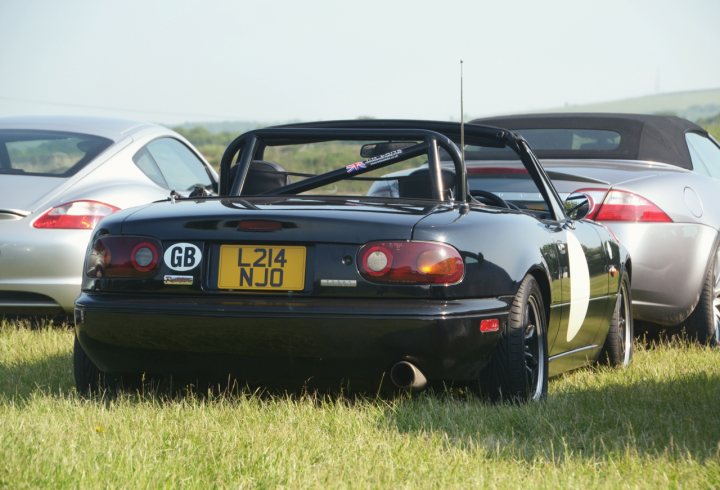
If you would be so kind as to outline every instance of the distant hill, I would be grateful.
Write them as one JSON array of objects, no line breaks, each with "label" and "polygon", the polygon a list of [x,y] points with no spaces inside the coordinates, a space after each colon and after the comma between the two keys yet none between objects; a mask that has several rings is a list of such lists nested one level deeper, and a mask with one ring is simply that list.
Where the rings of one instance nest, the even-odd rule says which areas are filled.
[{"label": "distant hill", "polygon": [[720,89],[709,89],[692,91],[659,94],[599,103],[576,105],[569,105],[562,107],[532,112],[621,112],[674,114],[695,121],[712,118],[720,113]]},{"label": "distant hill", "polygon": [[698,124],[706,129],[710,133],[718,140],[720,140],[720,113],[712,117],[703,119],[697,121]]},{"label": "distant hill", "polygon": [[[658,94],[591,104],[573,104],[560,107],[529,111],[530,112],[620,112],[674,114],[695,121],[711,119],[720,114],[720,88],[712,89]],[[237,135],[250,130],[273,125],[300,122],[300,119],[281,121],[233,121],[211,122],[188,122],[176,126],[182,129],[203,128],[212,133],[231,133]]]},{"label": "distant hill", "polygon": [[178,125],[176,128],[189,129],[201,127],[204,128],[211,133],[232,133],[236,135],[255,129],[273,125],[286,124],[300,121],[294,121],[267,122],[249,121],[233,121],[211,122],[189,122]]}]

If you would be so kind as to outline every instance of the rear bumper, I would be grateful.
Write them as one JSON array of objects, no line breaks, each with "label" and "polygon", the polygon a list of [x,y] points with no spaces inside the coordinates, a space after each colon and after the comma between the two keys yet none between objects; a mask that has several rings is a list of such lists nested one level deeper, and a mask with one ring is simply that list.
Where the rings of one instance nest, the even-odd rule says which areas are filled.
[{"label": "rear bumper", "polygon": [[91,231],[87,230],[74,230],[34,229],[24,220],[0,224],[0,314],[57,314],[65,312],[72,313],[74,301],[79,295],[84,258]]},{"label": "rear bumper", "polygon": [[632,286],[633,314],[636,319],[664,325],[673,325],[681,323],[687,318],[697,305],[708,265],[716,244],[717,232],[711,227],[698,224],[676,223],[619,223],[609,222],[605,224],[613,231],[629,252],[632,262]]},{"label": "rear bumper", "polygon": [[106,372],[190,375],[231,374],[249,382],[300,381],[315,379],[377,379],[397,361],[407,360],[415,364],[429,380],[470,380],[476,378],[492,356],[500,333],[480,333],[478,324],[482,318],[499,318],[503,330],[506,320],[509,302],[498,299],[467,299],[452,301],[409,300],[246,298],[231,299],[196,297],[181,301],[147,297],[135,298],[83,293],[76,302],[76,333],[83,348],[98,367]]}]

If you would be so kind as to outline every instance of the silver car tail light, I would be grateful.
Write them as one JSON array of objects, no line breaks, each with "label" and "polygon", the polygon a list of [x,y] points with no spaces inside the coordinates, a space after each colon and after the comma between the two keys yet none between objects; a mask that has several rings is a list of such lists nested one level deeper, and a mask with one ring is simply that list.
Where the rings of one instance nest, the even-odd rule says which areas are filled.
[{"label": "silver car tail light", "polygon": [[611,190],[603,201],[596,213],[592,218],[597,221],[640,222],[665,222],[669,223],[673,221],[666,213],[653,203],[641,196],[630,192],[618,190]]},{"label": "silver car tail light", "polygon": [[119,210],[119,208],[102,202],[87,200],[79,200],[60,205],[52,208],[45,212],[33,223],[33,227],[44,229],[93,229],[102,218]]}]

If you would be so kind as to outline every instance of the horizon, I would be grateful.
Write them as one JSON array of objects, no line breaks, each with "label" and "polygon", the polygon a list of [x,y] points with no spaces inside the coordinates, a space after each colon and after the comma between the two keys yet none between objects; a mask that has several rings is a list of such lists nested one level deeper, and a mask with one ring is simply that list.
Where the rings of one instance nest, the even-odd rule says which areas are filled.
[{"label": "horizon", "polygon": [[[703,119],[717,117],[720,113],[720,87],[714,88],[653,94],[629,98],[585,104],[570,105],[527,112],[535,114],[548,113],[602,112],[661,114],[670,113],[689,119],[694,122]],[[615,108],[619,104],[630,104],[631,108],[642,102],[651,102],[655,98],[679,97],[712,92],[714,104],[710,107],[706,106],[699,107],[694,105],[668,108],[664,106],[658,107],[650,111],[636,110],[619,110]],[[190,120],[177,123],[170,126],[187,128],[200,127],[205,127],[212,132],[226,131],[223,129],[211,129],[216,126],[240,127],[245,128],[304,122],[309,121],[296,118],[285,120],[262,121],[258,120],[220,120],[216,121]],[[465,121],[478,118],[506,116],[522,114],[521,112],[481,115],[465,115]],[[459,113],[454,116],[442,120],[456,122],[460,121]],[[358,119],[363,118],[380,119],[361,115],[350,119]],[[606,106],[614,109],[612,110],[602,109]],[[702,109],[707,109],[703,114]]]}]

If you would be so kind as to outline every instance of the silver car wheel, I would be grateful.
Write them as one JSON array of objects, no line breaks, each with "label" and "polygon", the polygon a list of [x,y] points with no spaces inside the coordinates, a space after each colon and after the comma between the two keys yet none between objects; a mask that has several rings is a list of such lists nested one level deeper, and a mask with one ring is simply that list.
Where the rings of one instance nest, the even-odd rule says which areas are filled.
[{"label": "silver car wheel", "polygon": [[719,247],[711,257],[712,263],[705,276],[699,300],[693,312],[687,319],[685,323],[685,329],[688,336],[691,340],[696,340],[702,344],[717,346],[720,342],[720,247]]},{"label": "silver car wheel", "polygon": [[715,345],[720,345],[720,248],[717,249],[713,269],[713,312]]}]

